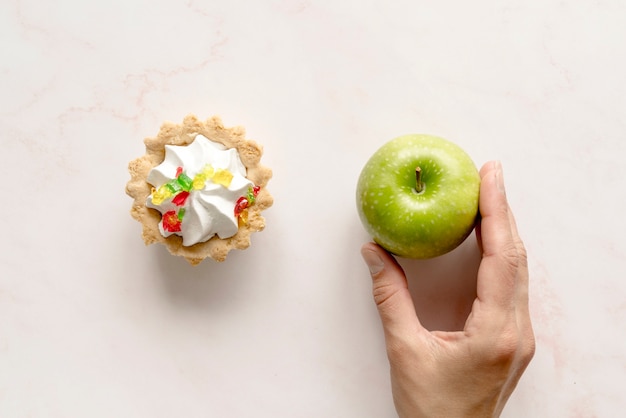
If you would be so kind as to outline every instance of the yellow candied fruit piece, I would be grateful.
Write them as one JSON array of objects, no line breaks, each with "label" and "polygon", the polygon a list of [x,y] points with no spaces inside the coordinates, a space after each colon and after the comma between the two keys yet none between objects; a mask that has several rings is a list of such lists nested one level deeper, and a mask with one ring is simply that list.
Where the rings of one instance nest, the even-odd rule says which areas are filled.
[{"label": "yellow candied fruit piece", "polygon": [[203,188],[207,179],[206,175],[203,173],[198,173],[194,178],[192,184],[193,189],[195,190],[199,190]]},{"label": "yellow candied fruit piece", "polygon": [[239,214],[238,223],[240,227],[248,224],[248,216],[249,214],[247,209],[245,209]]},{"label": "yellow candied fruit piece", "polygon": [[157,190],[153,189],[152,194],[152,202],[154,205],[158,205],[162,204],[165,200],[172,196],[171,192],[168,188],[163,185],[158,188]]},{"label": "yellow candied fruit piece", "polygon": [[192,183],[193,190],[198,190],[203,189],[207,180],[211,179],[214,175],[215,171],[213,167],[209,164],[207,164],[200,173],[195,176]]},{"label": "yellow candied fruit piece", "polygon": [[213,183],[219,184],[226,188],[229,187],[233,178],[233,174],[228,171],[229,170],[217,169],[212,179]]}]

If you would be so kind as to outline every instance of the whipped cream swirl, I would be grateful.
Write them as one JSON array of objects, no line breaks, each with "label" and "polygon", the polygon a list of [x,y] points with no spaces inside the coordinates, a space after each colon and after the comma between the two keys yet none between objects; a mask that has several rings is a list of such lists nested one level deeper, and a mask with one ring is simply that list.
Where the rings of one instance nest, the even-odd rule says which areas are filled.
[{"label": "whipped cream swirl", "polygon": [[246,169],[242,162],[236,149],[228,148],[201,135],[197,135],[192,143],[186,146],[165,145],[165,160],[150,171],[147,180],[154,187],[145,205],[161,212],[162,218],[159,224],[159,229],[164,238],[174,234],[182,236],[184,247],[207,241],[215,235],[222,239],[231,237],[237,233],[239,222],[236,206],[247,195],[251,196],[254,184],[246,178]]}]

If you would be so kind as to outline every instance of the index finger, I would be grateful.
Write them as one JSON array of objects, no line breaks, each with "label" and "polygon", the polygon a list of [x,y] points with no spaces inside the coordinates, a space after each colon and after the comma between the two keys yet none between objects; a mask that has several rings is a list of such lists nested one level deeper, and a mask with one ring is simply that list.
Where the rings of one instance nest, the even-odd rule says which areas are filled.
[{"label": "index finger", "polygon": [[505,192],[501,164],[497,162],[486,163],[481,170],[481,184],[479,202],[479,207],[481,215],[480,228],[480,235],[482,250],[482,260],[478,272],[477,295],[478,299],[487,303],[492,303],[504,308],[514,306],[515,288],[519,257],[513,233],[509,208]]}]

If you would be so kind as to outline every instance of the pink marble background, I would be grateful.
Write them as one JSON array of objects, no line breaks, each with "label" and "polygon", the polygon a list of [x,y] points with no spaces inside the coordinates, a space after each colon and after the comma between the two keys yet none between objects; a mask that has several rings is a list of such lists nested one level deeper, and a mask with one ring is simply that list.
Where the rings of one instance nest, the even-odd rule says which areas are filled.
[{"label": "pink marble background", "polygon": [[[503,161],[509,196],[530,254],[532,311],[538,347],[534,359],[505,410],[504,417],[619,417],[626,411],[626,242],[625,134],[626,130],[626,3],[617,0],[443,1],[179,1],[113,0],[105,2],[7,0],[0,3],[0,115],[3,237],[0,264],[0,411],[1,417],[394,417],[381,329],[371,297],[369,277],[357,250],[366,239],[354,208],[354,186],[363,163],[383,142],[403,133],[420,132],[444,136],[464,147],[479,165],[492,158]],[[270,187],[277,203],[267,214],[267,230],[253,237],[253,246],[220,264],[207,261],[194,269],[157,246],[144,247],[138,224],[129,217],[130,200],[124,193],[127,162],[143,154],[143,137],[155,135],[163,120],[181,121],[188,112],[204,118],[219,113],[227,125],[245,125],[249,137],[265,144],[264,162],[275,170]],[[475,266],[475,248],[470,241],[454,253],[411,269],[414,290],[436,275],[441,281],[470,276]]]}]

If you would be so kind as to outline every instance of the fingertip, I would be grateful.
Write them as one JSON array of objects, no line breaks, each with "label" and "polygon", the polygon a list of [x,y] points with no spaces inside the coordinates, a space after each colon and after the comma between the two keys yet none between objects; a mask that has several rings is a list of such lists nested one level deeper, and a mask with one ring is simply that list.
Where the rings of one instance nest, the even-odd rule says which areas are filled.
[{"label": "fingertip", "polygon": [[385,263],[381,254],[382,249],[374,243],[365,243],[361,248],[361,254],[372,276],[379,274],[385,267]]},{"label": "fingertip", "polygon": [[372,242],[367,242],[362,245],[361,250],[362,252],[366,250],[375,251],[376,251],[380,248],[376,243]]},{"label": "fingertip", "polygon": [[481,183],[481,192],[484,187],[488,187],[495,184],[496,189],[502,194],[506,196],[506,193],[504,183],[504,179],[502,165],[499,160],[494,160],[486,163],[482,166],[480,171]]},{"label": "fingertip", "polygon": [[497,169],[498,166],[501,166],[501,163],[497,160],[493,160],[485,163],[481,168],[479,172],[481,179],[483,178],[489,173]]}]

